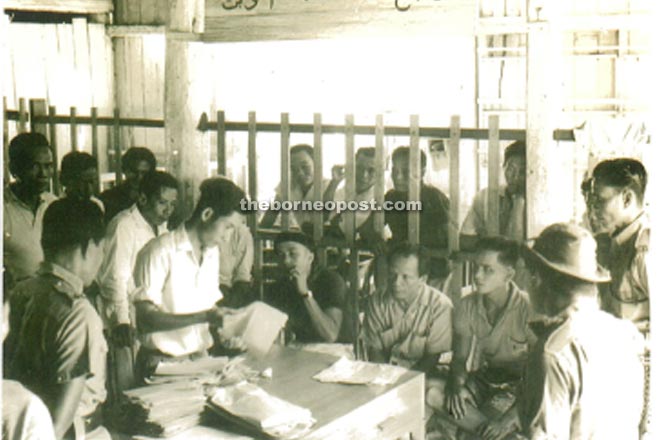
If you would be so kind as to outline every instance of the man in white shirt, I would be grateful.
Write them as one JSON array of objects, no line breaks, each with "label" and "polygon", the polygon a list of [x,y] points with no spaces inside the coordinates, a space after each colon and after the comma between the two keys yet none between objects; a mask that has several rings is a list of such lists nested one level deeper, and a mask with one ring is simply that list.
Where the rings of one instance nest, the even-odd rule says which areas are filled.
[{"label": "man in white shirt", "polygon": [[136,373],[148,378],[160,360],[182,360],[205,356],[215,341],[208,326],[222,326],[223,316],[232,312],[215,304],[223,297],[218,287],[219,271],[219,255],[218,244],[241,223],[241,202],[245,197],[245,193],[232,182],[223,178],[213,178],[203,181],[200,187],[200,197],[194,212],[187,221],[175,230],[162,235],[148,243],[138,255],[134,273],[134,277],[137,288],[134,300],[141,345],[136,362]]},{"label": "man in white shirt", "polygon": [[176,207],[178,196],[178,182],[172,175],[161,171],[153,171],[146,174],[140,184],[138,202],[130,208],[120,212],[109,224],[106,233],[106,246],[104,260],[98,275],[98,283],[100,287],[99,307],[111,345],[112,385],[113,391],[119,392],[133,385],[134,379],[132,372],[133,366],[135,315],[131,305],[131,297],[135,289],[135,283],[133,279],[133,271],[138,253],[149,241],[167,231],[166,224]]}]

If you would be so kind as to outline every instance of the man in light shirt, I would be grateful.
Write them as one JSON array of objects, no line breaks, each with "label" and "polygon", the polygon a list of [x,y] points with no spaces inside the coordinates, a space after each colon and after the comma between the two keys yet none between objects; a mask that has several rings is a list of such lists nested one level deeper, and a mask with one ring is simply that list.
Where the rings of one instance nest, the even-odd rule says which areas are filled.
[{"label": "man in light shirt", "polygon": [[245,198],[245,193],[232,182],[223,178],[210,178],[201,183],[200,190],[201,194],[194,211],[189,219],[175,230],[162,235],[148,243],[138,255],[134,273],[134,278],[137,289],[134,301],[141,345],[136,362],[136,373],[147,378],[154,370],[159,361],[165,360],[172,361],[198,358],[206,355],[215,342],[209,326],[220,327],[226,314],[231,313],[228,309],[215,305],[223,296],[218,287],[219,271],[219,255],[218,244],[242,224],[241,200]]},{"label": "man in light shirt", "polygon": [[98,164],[96,158],[87,153],[78,151],[73,151],[64,155],[61,161],[60,172],[60,182],[64,188],[65,197],[70,197],[82,200],[89,199],[96,203],[104,212],[105,208],[102,201],[97,197],[99,184],[98,175]]},{"label": "man in light shirt", "polygon": [[249,228],[244,224],[234,228],[233,232],[219,244],[220,257],[219,280],[220,288],[224,295],[223,305],[229,307],[239,307],[248,305],[256,299],[252,286],[252,270],[254,259],[254,242]]},{"label": "man in light shirt", "polygon": [[134,341],[135,315],[131,302],[131,297],[135,289],[135,283],[133,279],[133,271],[139,251],[151,240],[167,231],[166,224],[176,207],[178,196],[178,182],[172,175],[161,171],[153,171],[146,174],[140,184],[140,193],[137,203],[130,208],[123,211],[113,218],[106,231],[106,246],[104,260],[98,275],[100,290],[99,307],[109,339],[111,347],[111,379],[113,395],[130,387],[133,383]]}]

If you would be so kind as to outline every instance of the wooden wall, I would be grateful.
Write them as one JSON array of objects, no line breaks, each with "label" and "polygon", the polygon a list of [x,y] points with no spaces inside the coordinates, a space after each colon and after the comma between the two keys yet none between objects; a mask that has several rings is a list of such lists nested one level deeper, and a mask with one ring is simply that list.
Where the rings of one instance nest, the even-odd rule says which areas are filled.
[{"label": "wooden wall", "polygon": [[166,25],[169,13],[169,0],[115,0],[114,23],[120,25]]}]

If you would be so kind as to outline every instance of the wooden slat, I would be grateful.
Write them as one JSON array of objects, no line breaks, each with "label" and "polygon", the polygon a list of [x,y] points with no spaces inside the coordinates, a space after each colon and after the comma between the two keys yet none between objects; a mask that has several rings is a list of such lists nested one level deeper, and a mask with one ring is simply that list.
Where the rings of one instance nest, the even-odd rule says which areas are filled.
[{"label": "wooden slat", "polygon": [[[289,147],[290,141],[289,118],[289,113],[281,113],[281,131],[280,148],[281,166],[280,173],[281,177],[280,182],[280,193],[282,202],[290,200],[290,158]],[[283,230],[286,231],[290,228],[290,212],[286,210],[281,210],[281,225]]]},{"label": "wooden slat", "polygon": [[[257,200],[258,195],[257,186],[257,177],[258,169],[256,139],[257,134],[256,125],[256,112],[250,111],[248,117],[248,185],[249,195],[251,200]],[[250,215],[248,219],[250,228],[254,236],[256,232],[257,226],[257,213],[255,212]]]},{"label": "wooden slat", "polygon": [[359,321],[360,312],[359,293],[360,295],[359,274],[359,251],[356,245],[351,247],[350,262],[350,271],[349,275],[350,279],[351,296],[353,316],[351,317],[353,325],[353,345],[357,356],[358,354],[358,349],[360,338],[360,319]]},{"label": "wooden slat", "polygon": [[[92,155],[96,158],[97,162],[97,185],[100,185],[101,179],[101,170],[99,162],[99,156],[100,158],[99,150],[98,127],[97,121],[98,115],[98,107],[92,107],[90,111],[91,116],[92,120],[91,127],[91,135]],[[98,191],[101,189],[97,187],[96,190]]]},{"label": "wooden slat", "polygon": [[[322,119],[320,113],[314,113],[314,143],[313,147],[314,153],[313,157],[314,167],[313,199],[316,201],[323,200],[323,164],[322,141],[322,130],[321,132]],[[320,242],[323,237],[323,211],[315,211],[313,214],[313,237],[315,242]]]},{"label": "wooden slat", "polygon": [[97,14],[108,13],[113,10],[113,5],[111,0],[5,0],[4,5],[4,9],[17,9],[23,11],[50,12],[88,14]]},{"label": "wooden slat", "polygon": [[[410,120],[410,143],[409,166],[409,176],[408,201],[419,201],[421,188],[421,158],[419,146],[419,115],[411,115]],[[408,218],[408,241],[413,244],[419,244],[420,236],[420,218],[419,211],[413,210],[407,212]]]},{"label": "wooden slat", "polygon": [[115,160],[115,184],[118,185],[122,181],[121,158],[122,154],[121,141],[121,132],[119,122],[120,116],[120,112],[119,108],[115,108],[114,110],[113,139],[113,144]]},{"label": "wooden slat", "polygon": [[76,86],[78,99],[72,104],[81,107],[91,107],[92,86],[91,77],[89,38],[87,30],[87,20],[84,18],[73,18],[71,27],[73,40],[74,58],[74,64],[76,72],[81,72],[76,82]]},{"label": "wooden slat", "polygon": [[22,133],[27,131],[27,119],[28,115],[27,111],[26,100],[25,98],[19,98],[19,110],[18,133]]},{"label": "wooden slat", "polygon": [[459,249],[459,230],[460,226],[459,221],[460,193],[460,156],[459,149],[461,136],[460,121],[460,117],[456,115],[451,117],[451,122],[449,142],[449,154],[450,204],[449,229],[449,251],[455,251]]},{"label": "wooden slat", "polygon": [[[375,178],[374,191],[375,200],[378,206],[382,207],[384,202],[385,184],[386,157],[384,147],[384,127],[383,114],[376,115],[375,136],[375,168],[376,174]],[[383,239],[384,235],[384,211],[378,210],[371,215],[374,215],[374,229]]]},{"label": "wooden slat", "polygon": [[29,101],[30,113],[30,128],[31,132],[37,132],[47,137],[48,135],[48,129],[47,124],[39,123],[35,117],[38,116],[48,116],[48,109],[47,105],[46,100],[42,99],[32,99]]},{"label": "wooden slat", "polygon": [[[356,180],[355,157],[355,135],[353,130],[354,122],[354,115],[346,115],[345,122],[346,126],[345,143],[345,201],[347,202],[356,200]],[[355,211],[346,211],[341,214],[346,226],[345,231],[346,238],[348,246],[353,246],[355,240],[356,226]]]},{"label": "wooden slat", "polygon": [[216,144],[217,152],[217,173],[222,176],[226,176],[227,172],[226,163],[226,140],[225,119],[225,115],[224,111],[217,111],[216,119],[217,123],[216,128],[216,134],[217,140]]},{"label": "wooden slat", "polygon": [[[59,162],[58,155],[58,150],[57,131],[56,124],[52,120],[53,117],[56,113],[56,106],[49,106],[48,111],[48,115],[50,120],[49,125],[49,141],[51,146],[53,157],[53,163],[57,165],[55,167],[56,169]],[[56,195],[60,193],[59,173],[55,172],[53,174],[53,191]]]},{"label": "wooden slat", "polygon": [[492,236],[499,235],[500,231],[499,204],[500,158],[499,125],[499,117],[496,115],[490,115],[488,119],[489,127],[488,160],[488,187],[487,210],[487,233]]},{"label": "wooden slat", "polygon": [[2,134],[3,148],[3,168],[4,172],[3,177],[3,182],[5,185],[9,183],[10,174],[8,164],[9,160],[8,155],[8,149],[9,137],[8,130],[9,130],[7,114],[7,97],[3,95],[3,130]]},{"label": "wooden slat", "polygon": [[76,116],[76,107],[72,106],[70,109],[70,121],[69,125],[70,129],[70,139],[71,151],[78,151],[78,134],[77,125],[75,120]]}]

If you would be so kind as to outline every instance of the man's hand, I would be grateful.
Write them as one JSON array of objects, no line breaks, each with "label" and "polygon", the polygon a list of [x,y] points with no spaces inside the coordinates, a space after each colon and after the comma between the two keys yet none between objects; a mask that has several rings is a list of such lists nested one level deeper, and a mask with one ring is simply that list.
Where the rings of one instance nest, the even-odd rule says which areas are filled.
[{"label": "man's hand", "polygon": [[135,333],[133,328],[128,324],[119,324],[113,328],[112,333],[112,340],[116,346],[125,347],[130,347],[133,345]]},{"label": "man's hand", "polygon": [[309,273],[304,273],[307,271],[302,271],[295,268],[289,272],[289,277],[294,283],[296,287],[297,291],[300,295],[305,295],[309,290],[308,283],[307,285],[307,280]]},{"label": "man's hand", "polygon": [[471,391],[466,386],[462,385],[452,384],[449,381],[446,392],[446,408],[450,415],[457,419],[462,419],[465,415],[468,404],[476,407],[475,399]]},{"label": "man's hand", "polygon": [[335,165],[332,167],[331,174],[331,179],[336,182],[340,182],[344,179],[345,173],[345,167],[342,165]]},{"label": "man's hand", "polygon": [[480,435],[486,440],[498,440],[503,438],[515,430],[515,419],[511,420],[511,417],[508,418],[506,414],[498,419],[484,423],[478,430]]},{"label": "man's hand", "polygon": [[216,306],[206,311],[207,322],[212,325],[221,327],[225,316],[235,314],[236,312],[235,310],[224,307]]}]

